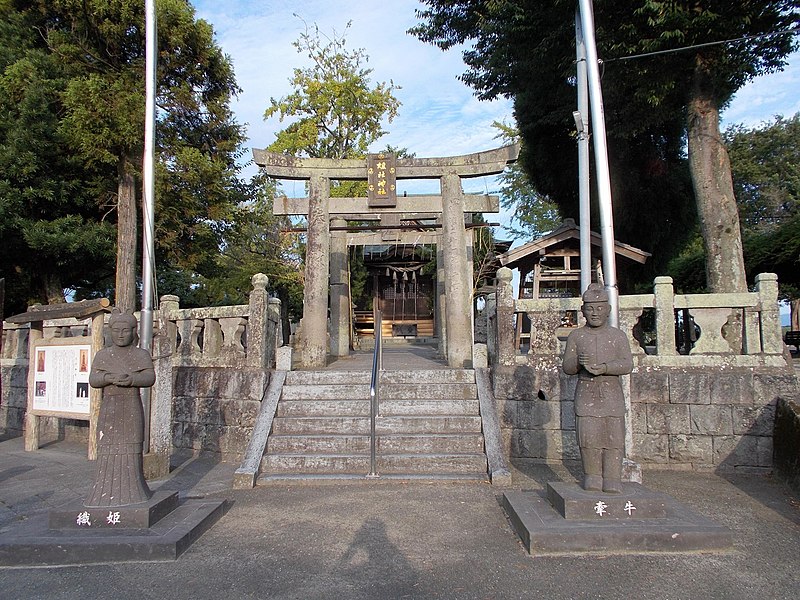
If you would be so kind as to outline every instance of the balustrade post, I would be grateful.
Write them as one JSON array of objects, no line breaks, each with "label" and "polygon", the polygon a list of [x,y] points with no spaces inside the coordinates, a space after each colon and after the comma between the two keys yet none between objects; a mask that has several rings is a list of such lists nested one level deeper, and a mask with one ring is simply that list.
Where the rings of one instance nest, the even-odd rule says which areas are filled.
[{"label": "balustrade post", "polygon": [[672,356],[677,354],[675,335],[674,297],[673,280],[668,276],[655,277],[654,284],[654,305],[656,316],[657,356]]},{"label": "balustrade post", "polygon": [[497,297],[495,293],[487,295],[486,299],[485,312],[486,316],[487,346],[489,365],[495,365],[498,361],[498,349],[497,330],[496,326],[497,322]]},{"label": "balustrade post", "polygon": [[266,288],[268,281],[268,277],[260,272],[252,277],[251,282],[253,286],[249,299],[249,316],[247,336],[247,364],[252,367],[267,368],[267,358],[269,354],[266,348],[267,340],[266,332],[268,321],[267,313],[269,300]]},{"label": "balustrade post", "polygon": [[218,319],[210,318],[204,319],[203,336],[203,346],[202,344],[203,357],[216,357],[221,354],[223,346],[223,334],[221,325]]},{"label": "balustrade post", "polygon": [[165,295],[160,298],[159,310],[156,316],[158,325],[153,338],[153,360],[156,377],[155,384],[151,389],[150,414],[150,447],[145,449],[145,473],[148,478],[159,478],[167,475],[169,471],[169,459],[172,447],[173,365],[177,344],[177,326],[175,320],[179,305],[179,297],[172,295]]},{"label": "balustrade post", "polygon": [[512,271],[505,266],[497,270],[497,333],[498,357],[500,365],[514,365],[516,352],[514,329],[514,303],[512,281]]},{"label": "balustrade post", "polygon": [[265,356],[265,363],[268,368],[276,367],[277,348],[283,345],[282,321],[281,316],[282,304],[280,299],[276,298],[270,298],[268,302],[268,322],[266,335],[265,347],[270,355]]},{"label": "balustrade post", "polygon": [[778,302],[778,276],[773,273],[761,273],[756,276],[756,287],[761,306],[761,339],[762,351],[767,354],[781,354],[783,350],[783,345],[781,331],[780,314]]}]

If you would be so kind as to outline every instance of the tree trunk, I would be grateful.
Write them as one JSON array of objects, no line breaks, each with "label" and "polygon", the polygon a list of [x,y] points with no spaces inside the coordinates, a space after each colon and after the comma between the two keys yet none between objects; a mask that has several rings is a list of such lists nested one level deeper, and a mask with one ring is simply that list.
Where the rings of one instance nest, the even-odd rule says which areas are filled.
[{"label": "tree trunk", "polygon": [[47,304],[59,304],[65,302],[64,290],[59,276],[55,274],[48,274],[43,276],[43,281],[44,289],[47,300]]},{"label": "tree trunk", "polygon": [[714,94],[709,64],[699,55],[695,65],[691,96],[688,103],[688,141],[689,163],[701,229],[706,252],[706,274],[709,291],[713,293],[736,292],[746,292],[747,288],[737,204],[734,196],[729,157],[721,138],[719,123],[719,108]]},{"label": "tree trunk", "polygon": [[790,315],[790,326],[791,330],[800,330],[800,299],[793,299],[790,303],[791,312]]},{"label": "tree trunk", "polygon": [[137,216],[136,211],[135,181],[127,156],[123,154],[118,162],[117,257],[116,265],[115,304],[122,311],[134,312],[136,306],[135,294],[136,286]]}]

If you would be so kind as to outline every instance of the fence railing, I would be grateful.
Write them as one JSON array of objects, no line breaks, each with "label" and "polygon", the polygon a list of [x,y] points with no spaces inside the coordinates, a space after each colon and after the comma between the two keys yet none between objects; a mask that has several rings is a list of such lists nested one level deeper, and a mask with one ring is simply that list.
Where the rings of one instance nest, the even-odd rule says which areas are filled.
[{"label": "fence railing", "polygon": [[[280,301],[269,298],[266,289],[267,279],[265,275],[257,274],[252,279],[253,287],[247,305],[180,309],[178,296],[164,295],[154,316],[157,347],[154,343],[154,358],[171,357],[173,366],[249,366],[269,368],[274,362],[275,348],[283,343],[280,314]],[[29,326],[4,323],[2,331],[3,338],[2,353],[3,364],[26,363],[28,358],[28,344]],[[44,339],[90,336],[91,318],[81,321],[71,318],[44,321],[42,334]]]},{"label": "fence railing", "polygon": [[[783,353],[778,298],[777,275],[767,273],[756,276],[755,292],[722,294],[675,294],[671,277],[655,278],[653,294],[620,296],[619,328],[628,336],[632,352],[641,365],[724,365],[755,366],[780,362]],[[569,332],[583,322],[580,298],[538,299],[514,299],[510,270],[502,267],[498,272],[496,307],[496,348],[490,352],[500,364],[511,365],[529,363],[529,357],[562,354],[564,341]],[[520,336],[517,328],[522,326],[523,316],[527,319],[525,336]]]},{"label": "fence railing", "polygon": [[154,355],[172,354],[174,366],[200,366],[231,367],[244,366],[270,368],[274,363],[276,347],[282,343],[280,311],[280,301],[269,298],[266,290],[267,276],[258,273],[252,279],[253,287],[247,305],[180,309],[177,296],[163,295],[156,317],[156,337],[159,341],[158,349],[154,351]]}]

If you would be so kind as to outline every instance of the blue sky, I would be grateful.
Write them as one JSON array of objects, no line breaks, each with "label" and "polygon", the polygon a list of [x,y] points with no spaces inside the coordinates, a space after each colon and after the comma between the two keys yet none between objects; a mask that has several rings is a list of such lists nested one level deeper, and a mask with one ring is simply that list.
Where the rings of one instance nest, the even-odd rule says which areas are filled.
[{"label": "blue sky", "polygon": [[[241,93],[233,105],[238,121],[247,125],[248,146],[263,148],[274,142],[275,132],[286,126],[274,118],[264,122],[263,115],[271,97],[279,98],[291,92],[289,82],[293,68],[307,66],[306,57],[298,53],[292,44],[308,26],[318,25],[323,34],[344,33],[349,20],[353,23],[345,35],[349,49],[363,48],[369,56],[373,82],[392,81],[401,88],[394,93],[402,104],[397,118],[384,127],[390,133],[381,138],[372,149],[376,151],[388,145],[406,148],[420,157],[449,156],[475,152],[499,146],[492,121],[513,122],[511,101],[479,102],[471,89],[456,78],[465,71],[459,50],[444,52],[407,34],[407,30],[418,22],[413,12],[422,5],[416,0],[391,0],[387,2],[360,2],[336,0],[193,0],[198,16],[213,24],[218,44],[232,59]],[[800,54],[793,54],[784,72],[761,77],[739,91],[723,115],[723,127],[735,123],[755,126],[777,115],[791,116],[800,111]],[[493,178],[479,178],[464,181],[466,192],[494,192],[498,188]],[[411,188],[409,192],[430,192],[426,189]],[[500,220],[505,222],[507,215],[501,215]]]}]

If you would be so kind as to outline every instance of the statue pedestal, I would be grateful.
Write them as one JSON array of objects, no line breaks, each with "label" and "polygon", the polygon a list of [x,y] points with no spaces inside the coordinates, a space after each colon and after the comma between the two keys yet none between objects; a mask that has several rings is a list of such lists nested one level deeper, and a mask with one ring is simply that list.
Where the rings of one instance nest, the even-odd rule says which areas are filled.
[{"label": "statue pedestal", "polygon": [[547,497],[554,509],[565,519],[595,519],[599,517],[610,519],[622,519],[663,518],[667,517],[666,501],[664,495],[653,492],[638,484],[632,483],[623,483],[623,494],[610,494],[586,491],[576,483],[558,482],[548,482]]},{"label": "statue pedestal", "polygon": [[178,506],[178,492],[163,491],[156,491],[149,501],[120,507],[88,507],[78,504],[72,507],[49,511],[49,529],[53,530],[122,529],[148,529],[172,511]]},{"label": "statue pedestal", "polygon": [[669,496],[646,488],[636,483],[623,483],[623,494],[585,491],[575,483],[555,482],[549,483],[546,491],[511,491],[504,493],[502,503],[514,530],[520,537],[528,552],[535,555],[597,553],[691,552],[703,551],[710,552],[728,550],[732,545],[732,535],[729,530],[698,514]]},{"label": "statue pedestal", "polygon": [[67,565],[137,561],[157,561],[174,560],[224,514],[225,502],[190,499],[180,502],[177,491],[156,491],[148,502],[116,507],[86,507],[81,504],[50,511],[49,515],[30,519],[0,538],[0,566]]}]

